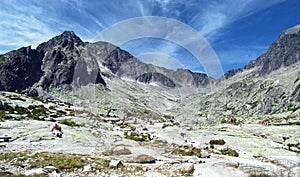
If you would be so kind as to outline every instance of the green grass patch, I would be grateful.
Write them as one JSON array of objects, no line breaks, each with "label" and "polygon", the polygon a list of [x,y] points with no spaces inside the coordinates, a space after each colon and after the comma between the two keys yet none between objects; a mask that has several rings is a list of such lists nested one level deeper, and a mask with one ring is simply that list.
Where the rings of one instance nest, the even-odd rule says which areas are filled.
[{"label": "green grass patch", "polygon": [[[35,168],[49,166],[55,166],[58,170],[63,171],[72,171],[75,169],[82,168],[87,165],[91,163],[89,159],[90,159],[90,157],[85,155],[63,154],[45,153],[47,152],[33,154],[29,154],[25,152],[19,152],[15,153],[1,153],[0,160],[2,161],[9,162],[16,166],[19,166],[25,163],[26,160],[31,159],[31,160],[27,162],[30,166],[30,168]],[[105,159],[95,158],[92,162],[100,166],[99,168],[107,168],[109,165],[109,161]]]},{"label": "green grass patch", "polygon": [[31,112],[26,108],[18,106],[17,107],[16,105],[15,110],[18,114],[28,114]]},{"label": "green grass patch", "polygon": [[218,139],[220,140],[210,140],[209,144],[212,145],[224,145],[226,142],[222,139]]},{"label": "green grass patch", "polygon": [[48,109],[43,106],[44,105],[38,105],[40,106],[36,106],[32,111],[32,114],[35,116],[43,116],[47,114]]},{"label": "green grass patch", "polygon": [[280,123],[272,124],[275,126],[280,126],[293,125],[300,125],[300,122],[290,122],[286,123]]},{"label": "green grass patch", "polygon": [[129,135],[128,132],[124,132],[125,138],[139,142],[144,142],[150,140],[150,135],[144,134],[142,134],[140,135],[134,132],[131,132]]},{"label": "green grass patch", "polygon": [[26,100],[22,98],[18,97],[14,97],[12,96],[8,98],[11,100],[17,100],[25,102]]},{"label": "green grass patch", "polygon": [[0,110],[0,118],[3,119],[6,117],[5,111],[4,110]]},{"label": "green grass patch", "polygon": [[0,176],[3,177],[46,177],[46,175],[42,174],[38,174],[27,176],[23,174],[14,175],[10,174],[7,174],[3,172],[0,172]]},{"label": "green grass patch", "polygon": [[221,150],[220,151],[222,155],[226,155],[230,156],[239,157],[239,156],[238,152],[232,149],[228,148]]},{"label": "green grass patch", "polygon": [[173,149],[172,153],[177,155],[190,156],[195,156],[200,157],[201,150],[200,148],[190,147],[180,147]]},{"label": "green grass patch", "polygon": [[7,62],[9,60],[6,56],[2,56],[0,59],[0,63],[5,62]]},{"label": "green grass patch", "polygon": [[124,149],[112,150],[113,149],[109,150],[108,150],[102,153],[104,156],[115,156],[124,155],[128,155],[132,154],[130,150],[126,148],[122,148]]},{"label": "green grass patch", "polygon": [[76,122],[69,120],[65,119],[59,123],[72,127],[78,126],[78,124],[76,124]]}]

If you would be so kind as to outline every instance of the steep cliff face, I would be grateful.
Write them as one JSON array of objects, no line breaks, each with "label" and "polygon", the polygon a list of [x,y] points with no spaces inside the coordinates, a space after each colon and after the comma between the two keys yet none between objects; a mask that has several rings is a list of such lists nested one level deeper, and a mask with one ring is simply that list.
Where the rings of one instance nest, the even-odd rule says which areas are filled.
[{"label": "steep cliff face", "polygon": [[32,50],[30,46],[28,47],[23,47],[19,49],[0,56],[0,89],[15,92],[20,92],[31,86],[37,82],[38,82],[43,73],[41,69],[42,61],[44,54],[35,50]]},{"label": "steep cliff face", "polygon": [[298,116],[300,112],[300,29],[300,25],[299,25],[284,31],[280,35],[277,41],[271,45],[267,52],[261,56],[256,60],[251,61],[249,65],[243,68],[230,71],[225,74],[225,80],[222,80],[223,88],[219,88],[219,90],[213,93],[205,95],[199,95],[190,99],[185,100],[182,105],[184,113],[180,112],[180,114],[192,114],[188,116],[197,118],[204,117],[211,121],[220,121],[221,118],[239,117],[248,119],[252,117],[263,117],[265,116],[276,117],[277,114],[280,118]]},{"label": "steep cliff face", "polygon": [[[89,70],[85,61],[81,57],[81,52],[86,45],[80,38],[71,31],[65,31],[64,33],[51,39],[50,40],[39,45],[36,50],[29,47],[24,47],[0,56],[1,57],[0,68],[0,75],[1,79],[0,84],[0,90],[11,91],[28,93],[33,91],[35,92],[34,96],[38,96],[35,90],[36,87],[40,87],[45,90],[51,90],[52,88],[61,87],[72,84],[74,77],[75,69],[80,68],[80,72],[85,74],[78,74],[77,77],[85,78],[96,78],[92,79],[81,81],[81,85],[85,85],[89,83],[99,83],[105,85],[105,83],[100,74],[99,67],[95,67]],[[76,67],[76,64],[81,65]]]},{"label": "steep cliff face", "polygon": [[[43,52],[45,54],[41,68],[45,72],[41,78],[40,83],[43,89],[47,89],[55,87],[60,87],[64,85],[71,85],[75,76],[79,81],[80,85],[85,85],[89,83],[100,83],[105,85],[104,81],[101,77],[98,68],[88,73],[88,69],[85,61],[81,58],[81,54],[86,44],[77,36],[71,31],[66,31],[60,35],[53,38],[47,42],[41,44],[37,47],[37,51]],[[76,69],[81,70],[77,72],[76,76],[73,75]],[[88,79],[90,74],[92,78],[96,77],[97,79]]]},{"label": "steep cliff face", "polygon": [[243,68],[229,71],[225,74],[225,78],[228,78],[233,76],[237,73],[254,68],[256,68],[256,69],[253,74],[265,75],[282,67],[286,67],[291,65],[299,61],[300,61],[300,25],[297,25],[293,27],[282,32],[275,43],[273,43],[266,53],[262,55],[255,60],[250,61],[248,65]]}]

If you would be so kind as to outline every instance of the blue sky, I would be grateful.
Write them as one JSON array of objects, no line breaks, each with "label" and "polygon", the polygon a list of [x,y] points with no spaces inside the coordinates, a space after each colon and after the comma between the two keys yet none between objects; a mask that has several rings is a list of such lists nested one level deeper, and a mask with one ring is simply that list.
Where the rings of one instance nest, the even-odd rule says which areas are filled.
[{"label": "blue sky", "polygon": [[[146,16],[157,16],[175,19],[192,27],[202,35],[209,43],[218,57],[224,71],[245,66],[249,61],[257,58],[258,56],[267,51],[268,47],[275,41],[281,31],[300,23],[300,1],[296,0],[187,0],[113,0],[109,1],[105,0],[2,0],[0,8],[0,53],[4,53],[11,50],[24,46],[32,45],[34,48],[40,43],[48,40],[52,37],[61,33],[66,30],[72,30],[85,41],[93,41],[98,34],[103,30],[121,21],[132,18]],[[178,45],[164,39],[148,38],[136,39],[122,45],[123,49],[127,50],[132,54],[139,57],[143,60],[174,69],[178,67],[182,67],[201,72],[203,68],[196,59],[190,52]]]}]

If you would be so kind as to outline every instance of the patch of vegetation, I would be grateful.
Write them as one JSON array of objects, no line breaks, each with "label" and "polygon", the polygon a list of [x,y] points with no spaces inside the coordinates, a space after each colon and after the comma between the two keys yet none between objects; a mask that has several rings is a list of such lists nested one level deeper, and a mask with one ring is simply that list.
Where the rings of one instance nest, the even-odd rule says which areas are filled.
[{"label": "patch of vegetation", "polygon": [[149,135],[140,135],[133,132],[132,131],[129,135],[128,132],[124,132],[125,138],[133,140],[139,142],[144,142],[150,140],[150,139]]},{"label": "patch of vegetation", "polygon": [[[44,153],[29,154],[25,152],[17,152],[15,153],[1,153],[0,160],[3,161],[13,163],[13,165],[19,166],[25,163],[25,161],[29,164],[31,168],[35,168],[49,166],[49,165],[54,166],[59,170],[64,171],[72,171],[75,169],[82,168],[86,165],[90,164],[89,160],[89,156],[82,155],[64,154]],[[108,167],[109,165],[109,161],[104,159],[96,158],[97,159],[93,159],[94,163],[100,166],[101,167],[98,167],[103,169]]]},{"label": "patch of vegetation", "polygon": [[286,123],[278,123],[272,125],[279,126],[292,125],[300,125],[300,122],[290,122]]},{"label": "patch of vegetation", "polygon": [[227,122],[224,117],[223,119],[222,117],[221,122],[222,124],[227,123]]},{"label": "patch of vegetation", "polygon": [[285,96],[285,92],[284,92],[278,97],[284,99],[285,98],[284,94]]},{"label": "patch of vegetation", "polygon": [[298,153],[300,153],[300,143],[292,144],[288,143],[290,144],[287,144],[288,148],[288,150]]},{"label": "patch of vegetation", "polygon": [[70,120],[65,119],[59,123],[72,127],[78,126],[79,125],[75,122]]},{"label": "patch of vegetation", "polygon": [[273,89],[272,85],[271,87],[269,87],[265,94],[266,94]]},{"label": "patch of vegetation", "polygon": [[47,176],[43,174],[38,174],[27,176],[23,174],[14,175],[10,174],[7,174],[3,172],[0,172],[0,176],[3,177],[43,177]]},{"label": "patch of vegetation", "polygon": [[17,107],[16,105],[15,110],[18,114],[28,114],[31,112],[26,108],[18,106]]},{"label": "patch of vegetation", "polygon": [[200,157],[201,150],[200,148],[192,147],[184,147],[180,146],[182,147],[178,147],[174,149],[173,149],[172,153],[177,155],[190,156],[195,156]]},{"label": "patch of vegetation", "polygon": [[4,110],[0,110],[0,118],[5,118],[6,115]]},{"label": "patch of vegetation", "polygon": [[255,101],[250,103],[251,107],[251,109],[255,108],[256,106],[257,108],[258,102],[259,101]]},{"label": "patch of vegetation", "polygon": [[[298,110],[299,108],[300,110],[300,106],[295,106],[291,104],[288,106],[288,111],[290,111],[294,112]],[[299,99],[299,100],[296,101],[300,102],[300,94],[299,95],[296,99],[298,99],[299,96]]]},{"label": "patch of vegetation", "polygon": [[44,100],[42,98],[38,97],[30,97],[33,99],[40,102],[44,102]]},{"label": "patch of vegetation", "polygon": [[22,98],[18,97],[14,97],[12,96],[8,98],[11,100],[17,100],[25,102],[26,100]]},{"label": "patch of vegetation", "polygon": [[37,106],[31,105],[30,105],[29,104],[28,109],[32,110]]},{"label": "patch of vegetation", "polygon": [[48,109],[43,106],[44,105],[38,105],[40,106],[36,106],[32,111],[32,114],[36,116],[41,116],[46,115],[46,114],[48,110]]},{"label": "patch of vegetation", "polygon": [[122,149],[116,150],[108,150],[102,153],[103,155],[108,156],[115,155],[113,156],[126,155],[132,154],[130,150],[126,148]]},{"label": "patch of vegetation", "polygon": [[210,140],[209,144],[212,145],[224,145],[226,142],[222,139],[218,139],[220,140]]},{"label": "patch of vegetation", "polygon": [[239,157],[239,156],[238,152],[232,149],[228,148],[221,150],[220,151],[222,155],[226,155],[230,156]]},{"label": "patch of vegetation", "polygon": [[6,56],[2,56],[0,59],[0,63],[5,62],[7,62],[9,60]]},{"label": "patch of vegetation", "polygon": [[10,114],[14,114],[15,108],[9,105],[3,110],[10,112],[8,113]]},{"label": "patch of vegetation", "polygon": [[59,117],[63,116],[67,114],[65,111],[61,110],[57,110],[56,113],[58,116]]},{"label": "patch of vegetation", "polygon": [[57,108],[54,106],[50,106],[49,109],[51,110],[55,110]]}]

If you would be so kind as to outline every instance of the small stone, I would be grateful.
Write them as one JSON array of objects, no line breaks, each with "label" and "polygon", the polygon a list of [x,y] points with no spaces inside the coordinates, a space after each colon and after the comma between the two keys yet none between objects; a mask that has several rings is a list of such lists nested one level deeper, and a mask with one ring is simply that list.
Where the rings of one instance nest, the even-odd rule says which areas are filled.
[{"label": "small stone", "polygon": [[121,168],[119,167],[123,166],[122,162],[119,160],[111,160],[109,164],[110,167],[113,168]]},{"label": "small stone", "polygon": [[61,177],[63,176],[55,171],[53,171],[53,172],[48,174],[49,176],[50,177]]},{"label": "small stone", "polygon": [[157,160],[153,157],[148,155],[140,155],[136,157],[134,161],[136,163],[155,163],[156,161]]},{"label": "small stone", "polygon": [[200,156],[200,158],[210,158],[211,157],[211,153],[210,155],[209,153],[205,151],[201,151]]},{"label": "small stone", "polygon": [[47,166],[43,168],[46,172],[50,173],[55,172],[57,172],[57,168],[53,166]]},{"label": "small stone", "polygon": [[201,162],[199,158],[195,156],[192,156],[189,160],[189,162],[194,164],[199,163]]},{"label": "small stone", "polygon": [[143,169],[143,172],[145,172],[149,170],[147,167],[143,167],[142,171]]},{"label": "small stone", "polygon": [[37,169],[33,169],[25,171],[24,175],[29,176],[37,175],[41,174],[45,174],[45,170],[44,172],[43,168],[35,168]]},{"label": "small stone", "polygon": [[83,167],[83,172],[89,172],[93,171],[94,167],[95,166],[90,164]]},{"label": "small stone", "polygon": [[194,168],[194,164],[187,164],[183,165],[180,169],[180,172],[184,173],[188,173],[189,174],[193,173],[195,169]]}]

